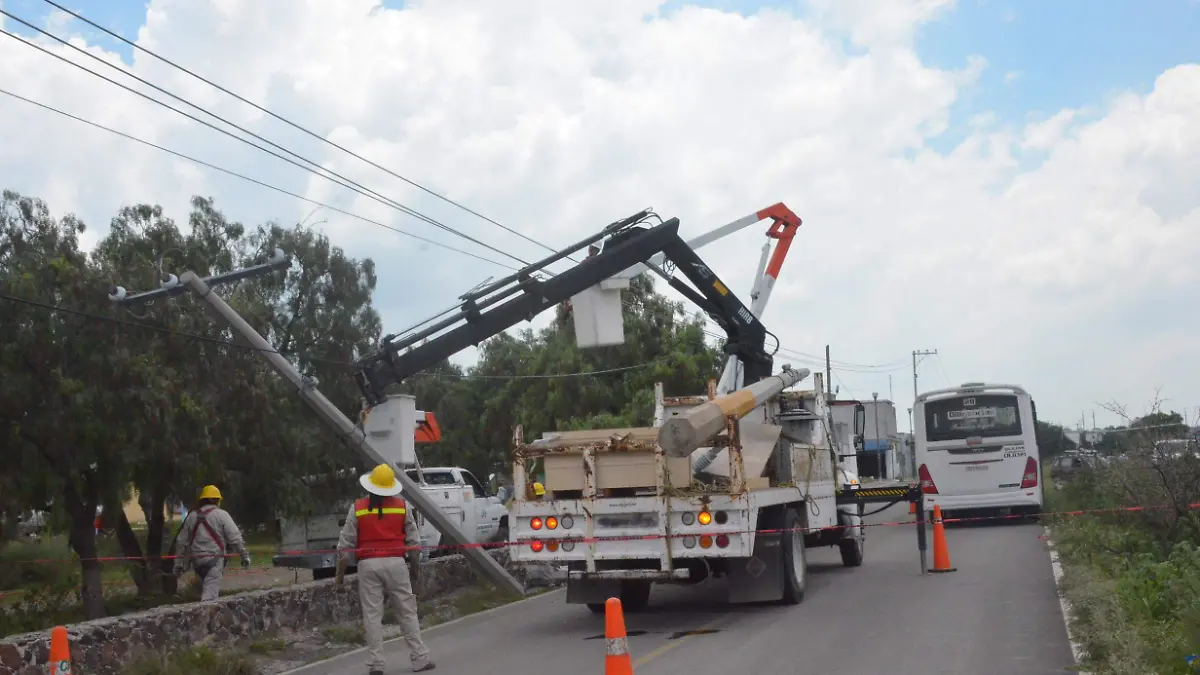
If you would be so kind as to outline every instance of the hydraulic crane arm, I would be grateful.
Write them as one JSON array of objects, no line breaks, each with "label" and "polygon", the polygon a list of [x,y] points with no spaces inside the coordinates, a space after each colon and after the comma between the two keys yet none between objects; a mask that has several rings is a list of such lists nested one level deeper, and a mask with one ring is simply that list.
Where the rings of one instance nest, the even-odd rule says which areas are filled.
[{"label": "hydraulic crane arm", "polygon": [[[679,222],[675,217],[648,228],[642,227],[654,214],[646,209],[605,228],[598,233],[531,265],[510,276],[461,296],[459,311],[433,325],[397,339],[385,339],[379,352],[359,360],[355,378],[369,406],[387,401],[386,390],[467,347],[478,344],[631,267],[662,253],[696,288],[671,276],[669,283],[714,319],[727,334],[726,353],[737,356],[746,366],[745,381],[752,382],[771,374],[772,358],[764,350],[766,328],[678,234]],[[544,280],[536,277],[547,266],[593,244],[604,239],[603,249],[570,269]]]}]

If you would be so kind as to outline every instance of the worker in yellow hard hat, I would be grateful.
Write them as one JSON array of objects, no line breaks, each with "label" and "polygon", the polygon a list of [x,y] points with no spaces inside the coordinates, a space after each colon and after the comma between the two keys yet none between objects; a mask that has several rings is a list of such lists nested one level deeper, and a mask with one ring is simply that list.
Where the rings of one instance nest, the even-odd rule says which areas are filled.
[{"label": "worker in yellow hard hat", "polygon": [[202,590],[201,601],[214,600],[219,597],[221,581],[229,549],[236,550],[240,555],[243,569],[250,567],[251,558],[241,533],[231,515],[219,507],[223,497],[215,485],[206,485],[200,492],[196,508],[188,514],[181,526],[179,538],[186,542],[176,555],[174,567],[175,576],[181,576],[190,568],[194,569],[201,582]]},{"label": "worker in yellow hard hat", "polygon": [[338,546],[343,561],[352,550],[358,561],[358,588],[368,652],[369,675],[382,675],[385,664],[382,651],[383,634],[382,625],[385,600],[391,599],[406,643],[410,651],[411,668],[415,673],[435,669],[427,647],[422,640],[418,618],[418,607],[413,588],[419,574],[420,534],[414,518],[408,518],[406,501],[400,495],[402,488],[393,468],[387,464],[381,464],[359,479],[368,496],[355,501],[351,507],[340,535]]}]

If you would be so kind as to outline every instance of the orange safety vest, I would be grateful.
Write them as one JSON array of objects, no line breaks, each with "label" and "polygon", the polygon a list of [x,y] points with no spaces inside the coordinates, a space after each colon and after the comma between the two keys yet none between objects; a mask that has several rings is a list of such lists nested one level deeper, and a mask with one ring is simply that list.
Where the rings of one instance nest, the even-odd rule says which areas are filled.
[{"label": "orange safety vest", "polygon": [[354,505],[358,536],[356,555],[358,560],[383,557],[402,557],[408,550],[406,544],[406,502],[400,497],[388,497],[383,499],[382,508],[378,509],[370,508],[368,498],[357,499]]}]

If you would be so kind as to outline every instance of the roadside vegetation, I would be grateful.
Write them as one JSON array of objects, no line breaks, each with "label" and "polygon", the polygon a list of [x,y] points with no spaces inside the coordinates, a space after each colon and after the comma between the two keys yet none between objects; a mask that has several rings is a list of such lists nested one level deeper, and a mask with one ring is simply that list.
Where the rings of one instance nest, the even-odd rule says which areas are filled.
[{"label": "roadside vegetation", "polygon": [[1099,675],[1195,675],[1187,657],[1200,653],[1200,508],[1200,459],[1194,445],[1161,442],[1188,438],[1188,428],[1178,414],[1156,411],[1137,419],[1127,418],[1128,426],[1105,433],[1104,461],[1069,478],[1058,491],[1051,486],[1046,493],[1049,511],[1112,511],[1055,518],[1050,527],[1063,565],[1065,593],[1072,606],[1074,637],[1088,654],[1083,668]]}]

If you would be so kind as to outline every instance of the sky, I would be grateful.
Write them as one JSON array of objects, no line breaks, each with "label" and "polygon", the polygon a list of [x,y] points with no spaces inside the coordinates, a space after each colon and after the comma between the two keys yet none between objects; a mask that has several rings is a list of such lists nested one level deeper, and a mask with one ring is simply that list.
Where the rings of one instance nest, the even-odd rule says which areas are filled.
[{"label": "sky", "polygon": [[[1166,408],[1200,415],[1200,319],[1193,309],[1200,270],[1200,70],[1200,1],[955,0],[506,0],[338,0],[62,0],[62,4],[284,117],[542,244],[559,247],[647,206],[678,219],[687,238],[782,201],[804,219],[763,319],[782,344],[776,360],[814,368],[829,344],[840,398],[893,398],[905,430],[913,391],[912,351],[937,349],[917,365],[921,391],[972,381],[1018,383],[1034,394],[1040,418],[1070,425],[1117,423],[1104,404],[1116,401],[1138,416],[1159,396]],[[94,246],[121,205],[151,202],[185,223],[191,195],[211,196],[227,215],[248,224],[308,220],[353,256],[374,258],[380,268],[376,302],[391,333],[450,306],[463,290],[507,270],[186,162],[0,94],[0,184],[46,201],[55,215],[76,214],[90,225],[85,242]],[[0,88],[371,219],[511,266],[512,260],[311,175],[0,34]],[[0,7],[83,49],[508,254],[530,261],[547,250],[327,146],[35,0],[0,0]],[[746,301],[767,223],[699,251]],[[0,27],[142,91],[154,92],[11,19],[0,16]]]}]

